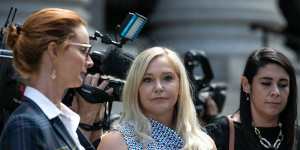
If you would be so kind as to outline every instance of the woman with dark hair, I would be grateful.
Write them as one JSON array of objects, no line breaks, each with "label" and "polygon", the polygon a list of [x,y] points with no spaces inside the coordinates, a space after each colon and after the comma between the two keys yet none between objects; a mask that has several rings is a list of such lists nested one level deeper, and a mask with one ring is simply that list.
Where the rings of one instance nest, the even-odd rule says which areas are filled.
[{"label": "woman with dark hair", "polygon": [[80,120],[79,115],[74,112],[61,102],[66,89],[80,87],[84,80],[87,69],[94,64],[89,55],[91,47],[85,21],[75,12],[67,9],[51,8],[46,8],[35,12],[27,18],[23,26],[19,27],[12,25],[7,28],[7,44],[9,48],[13,50],[13,63],[16,70],[27,83],[21,105],[12,113],[5,126],[0,139],[0,149],[11,150],[15,150],[20,149],[25,150],[62,149],[66,150],[89,149],[93,148],[77,128]]},{"label": "woman with dark hair", "polygon": [[215,141],[218,150],[266,150],[270,149],[279,150],[290,150],[296,147],[296,128],[297,106],[297,86],[295,72],[293,67],[288,58],[278,51],[271,48],[264,48],[255,51],[248,57],[241,80],[240,101],[240,107],[238,111],[227,117],[222,117],[206,127],[209,134]]}]

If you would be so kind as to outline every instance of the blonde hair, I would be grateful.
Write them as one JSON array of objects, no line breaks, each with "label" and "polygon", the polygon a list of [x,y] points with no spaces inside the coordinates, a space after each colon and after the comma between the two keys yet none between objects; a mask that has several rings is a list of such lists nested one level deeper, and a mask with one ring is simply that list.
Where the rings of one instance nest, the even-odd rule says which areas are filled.
[{"label": "blonde hair", "polygon": [[175,71],[178,75],[180,84],[179,95],[177,103],[177,113],[175,117],[176,126],[175,127],[176,132],[184,139],[185,144],[184,149],[193,149],[198,150],[205,149],[213,149],[214,145],[212,140],[207,134],[202,131],[198,120],[196,114],[190,91],[190,86],[185,68],[182,62],[176,53],[169,49],[161,47],[154,47],[144,51],[137,56],[132,65],[129,71],[126,82],[124,87],[122,96],[123,104],[123,114],[120,122],[130,122],[134,124],[136,131],[137,136],[143,141],[149,139],[151,134],[151,126],[149,121],[142,111],[139,105],[138,90],[143,78],[145,72],[148,66],[153,59],[159,56],[164,56],[168,58],[170,63],[174,66]]}]

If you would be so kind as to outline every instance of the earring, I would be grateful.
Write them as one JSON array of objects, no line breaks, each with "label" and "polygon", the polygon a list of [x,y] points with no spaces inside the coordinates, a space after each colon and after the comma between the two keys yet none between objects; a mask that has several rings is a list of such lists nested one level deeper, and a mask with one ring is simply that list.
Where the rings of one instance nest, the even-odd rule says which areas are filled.
[{"label": "earring", "polygon": [[53,81],[56,77],[56,70],[54,69],[50,75],[50,77]]},{"label": "earring", "polygon": [[246,101],[250,101],[250,97],[249,94],[246,94]]}]

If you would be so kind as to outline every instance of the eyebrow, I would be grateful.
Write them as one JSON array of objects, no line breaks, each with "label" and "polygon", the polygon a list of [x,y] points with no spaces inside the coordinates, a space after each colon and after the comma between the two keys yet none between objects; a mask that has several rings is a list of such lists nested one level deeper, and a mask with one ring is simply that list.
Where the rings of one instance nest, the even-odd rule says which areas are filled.
[{"label": "eyebrow", "polygon": [[[162,72],[163,75],[168,74],[176,74],[173,72]],[[152,76],[154,74],[150,73],[145,73],[144,76]]]},{"label": "eyebrow", "polygon": [[[263,77],[259,78],[259,80],[273,80],[273,78],[269,77]],[[286,78],[280,78],[279,82],[280,81],[290,81]]]}]

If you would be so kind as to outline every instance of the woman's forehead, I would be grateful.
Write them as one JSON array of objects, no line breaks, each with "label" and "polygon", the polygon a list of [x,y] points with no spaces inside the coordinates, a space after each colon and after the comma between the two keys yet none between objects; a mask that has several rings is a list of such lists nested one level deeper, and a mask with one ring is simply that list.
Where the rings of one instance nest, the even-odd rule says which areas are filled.
[{"label": "woman's forehead", "polygon": [[284,68],[279,65],[274,63],[269,63],[271,64],[268,64],[264,66],[259,68],[255,76],[258,77],[264,77],[281,78],[289,78],[289,75]]}]

